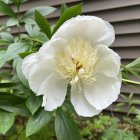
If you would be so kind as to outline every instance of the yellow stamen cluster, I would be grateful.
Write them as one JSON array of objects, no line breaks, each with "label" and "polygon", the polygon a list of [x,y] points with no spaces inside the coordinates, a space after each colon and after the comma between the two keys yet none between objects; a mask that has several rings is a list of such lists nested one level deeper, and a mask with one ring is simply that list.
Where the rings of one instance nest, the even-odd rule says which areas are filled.
[{"label": "yellow stamen cluster", "polygon": [[96,49],[92,47],[90,42],[83,40],[79,38],[80,39],[74,40],[74,39],[69,42],[68,45],[64,47],[55,54],[55,58],[56,70],[62,79],[65,79],[70,81],[70,84],[74,85],[80,81],[85,82],[83,83],[89,84],[93,83],[96,79],[95,74],[95,69],[98,58],[98,53]]}]

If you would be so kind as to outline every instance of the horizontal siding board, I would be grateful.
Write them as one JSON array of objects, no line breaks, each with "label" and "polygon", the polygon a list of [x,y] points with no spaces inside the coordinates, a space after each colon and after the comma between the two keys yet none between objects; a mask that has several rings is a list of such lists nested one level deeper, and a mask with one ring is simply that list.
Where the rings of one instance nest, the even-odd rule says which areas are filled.
[{"label": "horizontal siding board", "polygon": [[140,19],[140,5],[136,5],[138,6],[134,6],[122,8],[115,9],[102,11],[96,12],[89,12],[87,13],[85,10],[84,13],[88,14],[97,16],[102,18],[108,21],[113,22],[125,21],[132,20]]},{"label": "horizontal siding board", "polygon": [[[130,6],[140,5],[140,1],[138,0],[132,0],[134,1],[128,0],[106,0],[106,3],[105,0],[83,0],[83,9],[87,10],[86,11],[86,12],[97,11],[107,10],[109,9],[120,8]],[[58,0],[47,0],[31,1],[31,0],[26,3],[22,4],[21,9],[20,7],[20,12],[24,12],[31,8],[44,5],[53,6],[57,6],[63,3],[67,3],[67,4],[75,2],[80,2],[80,0],[60,0],[62,1]],[[16,7],[13,5],[11,5],[11,9],[12,7],[16,12]],[[0,15],[2,15],[1,13]]]},{"label": "horizontal siding board", "polygon": [[86,11],[86,12],[97,11],[107,10],[111,9],[122,8],[131,6],[140,5],[140,0],[83,0],[84,8]]},{"label": "horizontal siding board", "polygon": [[121,47],[119,48],[113,48],[114,51],[118,53],[121,57],[121,58],[125,59],[123,58],[127,59],[127,58],[131,59],[135,59],[139,57],[140,57],[140,47],[122,47],[124,48]]},{"label": "horizontal siding board", "polygon": [[119,22],[113,23],[112,24],[115,30],[115,33],[119,35],[120,34],[127,34],[140,33],[140,20],[134,20],[132,21]]},{"label": "horizontal siding board", "polygon": [[114,43],[111,45],[115,47],[120,46],[125,46],[129,47],[138,46],[139,48],[140,44],[140,34],[128,34],[124,35],[116,35],[116,39]]}]

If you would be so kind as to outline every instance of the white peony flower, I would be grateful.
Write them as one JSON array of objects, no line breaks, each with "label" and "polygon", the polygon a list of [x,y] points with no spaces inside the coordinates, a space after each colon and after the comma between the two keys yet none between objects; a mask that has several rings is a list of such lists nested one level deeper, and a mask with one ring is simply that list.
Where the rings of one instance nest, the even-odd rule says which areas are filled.
[{"label": "white peony flower", "polygon": [[91,117],[98,114],[116,100],[120,92],[121,82],[121,78],[119,78],[120,64],[120,56],[108,47],[113,43],[115,36],[114,29],[108,22],[101,19],[97,17],[91,16],[78,16],[65,22],[57,31],[53,36],[51,40],[44,44],[37,53],[32,54],[28,56],[23,60],[22,69],[23,73],[28,80],[30,88],[38,95],[43,95],[43,101],[42,105],[47,111],[51,111],[62,105],[65,99],[66,95],[67,87],[68,83],[71,84],[71,97],[70,99],[78,115]]}]

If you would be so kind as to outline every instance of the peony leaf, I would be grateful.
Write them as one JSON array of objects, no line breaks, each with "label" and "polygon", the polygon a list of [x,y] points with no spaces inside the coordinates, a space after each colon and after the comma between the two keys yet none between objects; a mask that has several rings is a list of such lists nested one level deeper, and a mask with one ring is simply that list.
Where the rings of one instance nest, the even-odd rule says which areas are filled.
[{"label": "peony leaf", "polygon": [[24,14],[23,19],[24,20],[27,18],[34,18],[34,16],[35,10],[39,11],[43,16],[47,15],[55,11],[56,9],[57,8],[46,6],[41,6],[43,7],[39,7],[33,8],[28,11]]},{"label": "peony leaf", "polygon": [[8,5],[2,1],[0,0],[0,12],[1,12],[7,15],[14,17],[16,17],[16,16],[15,12],[11,9],[9,5]]},{"label": "peony leaf", "polygon": [[7,21],[6,26],[8,27],[18,25],[18,19],[14,18],[11,18]]},{"label": "peony leaf", "polygon": [[44,127],[45,127],[45,126],[50,120],[52,116],[52,112],[47,112],[43,110],[40,112],[39,112],[33,116],[30,117],[27,124],[26,131],[26,135],[27,137],[32,135],[40,130]]},{"label": "peony leaf", "polygon": [[[30,112],[28,110],[25,106],[24,104],[19,106],[11,105],[0,105],[0,108],[4,110],[15,114],[16,115],[18,115],[29,116]],[[21,103],[21,102],[20,101],[20,103]]]},{"label": "peony leaf", "polygon": [[19,57],[14,60],[16,64],[16,69],[15,67],[17,75],[19,79],[24,85],[24,86],[29,87],[27,80],[26,81],[25,77],[22,72],[21,67],[22,63],[22,59]]},{"label": "peony leaf", "polygon": [[0,39],[0,45],[2,46],[6,46],[10,44],[11,42],[3,40],[4,39]]},{"label": "peony leaf", "polygon": [[5,94],[5,92],[3,93],[4,92],[0,93],[0,105],[9,105],[20,104],[26,101],[25,100],[25,99],[12,94],[6,92]]},{"label": "peony leaf", "polygon": [[0,110],[0,133],[5,134],[10,128],[14,122],[15,117],[14,117],[13,113],[10,113]]},{"label": "peony leaf", "polygon": [[3,88],[12,87],[16,85],[16,83],[10,82],[2,82],[4,83],[0,83],[0,88]]},{"label": "peony leaf", "polygon": [[65,4],[61,4],[61,16],[68,8],[69,7]]},{"label": "peony leaf", "polygon": [[26,105],[29,110],[32,114],[32,115],[38,110],[42,103],[42,99],[39,97],[34,95],[36,94],[33,93],[32,92],[26,102]]},{"label": "peony leaf", "polygon": [[1,68],[5,63],[5,62],[13,59],[19,55],[17,54],[24,52],[30,48],[30,45],[26,44],[27,43],[15,42],[17,43],[13,43],[9,45],[7,51],[6,51],[1,59],[0,66]]},{"label": "peony leaf", "polygon": [[0,34],[0,38],[1,38],[6,41],[10,42],[14,42],[14,37],[9,33],[5,32],[1,32]]},{"label": "peony leaf", "polygon": [[73,17],[77,17],[76,16],[81,14],[82,12],[82,4],[77,4],[79,5],[73,6],[71,7],[66,10],[60,17],[54,28],[53,33],[54,34],[63,23],[69,19]]},{"label": "peony leaf", "polygon": [[136,68],[140,68],[140,57],[138,58],[129,64],[125,66],[128,68],[135,67]]},{"label": "peony leaf", "polygon": [[29,35],[29,36],[33,37],[37,36],[40,32],[40,30],[38,26],[37,25],[25,24],[25,28],[27,32]]},{"label": "peony leaf", "polygon": [[76,125],[74,121],[66,114],[62,110],[58,109],[57,112],[55,122],[55,129],[56,135],[58,140],[81,140],[80,134]]},{"label": "peony leaf", "polygon": [[35,20],[38,25],[42,31],[46,34],[49,39],[51,38],[51,30],[50,25],[47,19],[45,19],[45,18],[42,14],[37,11],[35,11]]}]

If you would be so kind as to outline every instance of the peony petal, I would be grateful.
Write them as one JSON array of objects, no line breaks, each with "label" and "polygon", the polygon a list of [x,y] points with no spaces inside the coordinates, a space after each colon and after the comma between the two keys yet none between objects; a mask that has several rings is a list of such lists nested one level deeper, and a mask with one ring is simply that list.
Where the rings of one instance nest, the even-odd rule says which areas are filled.
[{"label": "peony petal", "polygon": [[98,115],[101,111],[95,109],[95,107],[94,107],[88,103],[87,99],[85,97],[84,92],[83,90],[79,90],[78,87],[77,87],[73,89],[72,87],[71,97],[71,101],[74,107],[74,108],[78,115],[86,117],[91,117],[95,115]]},{"label": "peony petal", "polygon": [[59,49],[60,49],[66,45],[66,41],[62,39],[54,39],[56,40],[51,40],[43,45],[38,52],[33,55],[29,55],[28,58],[27,56],[23,62],[22,66],[23,72],[26,77],[29,81],[29,85],[32,90],[38,95],[40,95],[39,90],[40,87],[44,81],[50,74],[54,69],[54,64],[53,57],[58,48]]},{"label": "peony petal", "polygon": [[51,40],[44,44],[43,45],[38,52],[38,60],[39,62],[46,61],[48,59],[53,59],[53,57],[55,53],[59,48],[59,50],[66,46],[67,42],[66,40],[59,38]]},{"label": "peony petal", "polygon": [[97,64],[97,70],[96,68],[97,72],[101,73],[100,72],[110,77],[117,77],[118,74],[120,70],[120,63],[121,65],[120,59],[121,59],[119,55],[109,48],[107,46],[103,45],[96,45],[98,46],[94,46],[98,49],[98,56],[99,58]]},{"label": "peony petal", "polygon": [[115,38],[115,32],[113,27],[109,22],[105,21],[104,22],[106,25],[106,32],[98,41],[100,45],[100,43],[108,46],[109,46],[114,42]]},{"label": "peony petal", "polygon": [[120,94],[121,80],[118,78],[111,78],[104,75],[99,75],[96,79],[96,81],[92,84],[94,85],[86,86],[84,88],[85,92],[85,96],[89,103],[93,106],[98,110],[102,110],[109,106],[110,105],[115,101],[117,100],[118,96],[119,92]]},{"label": "peony petal", "polygon": [[63,81],[58,77],[57,78],[57,74],[52,73],[44,82],[41,86],[40,89],[39,93],[44,94],[43,97],[43,102],[42,107],[43,105],[46,111],[51,111],[62,105],[65,99],[66,94],[67,90],[67,83],[63,83],[65,82]]},{"label": "peony petal", "polygon": [[50,60],[48,59],[45,64],[43,61],[42,63],[40,62],[39,64],[35,64],[30,71],[28,81],[29,79],[29,85],[32,90],[38,95],[42,95],[39,93],[39,89],[42,84],[52,72],[53,71],[53,67],[52,64],[53,66],[52,60]]},{"label": "peony petal", "polygon": [[24,75],[28,80],[29,74],[29,73],[32,67],[33,67],[37,60],[36,59],[37,53],[32,53],[34,54],[31,54],[24,58],[22,64],[21,68]]},{"label": "peony petal", "polygon": [[111,24],[106,21],[105,21],[100,18],[93,16],[78,16],[76,17],[71,19],[65,22],[57,31],[53,36],[52,39],[57,38],[62,38],[67,40],[68,41],[72,39],[79,38],[79,37],[83,39],[88,40],[93,44],[91,45],[102,44],[106,45],[108,46],[112,44],[114,40],[115,36],[114,30]]}]

